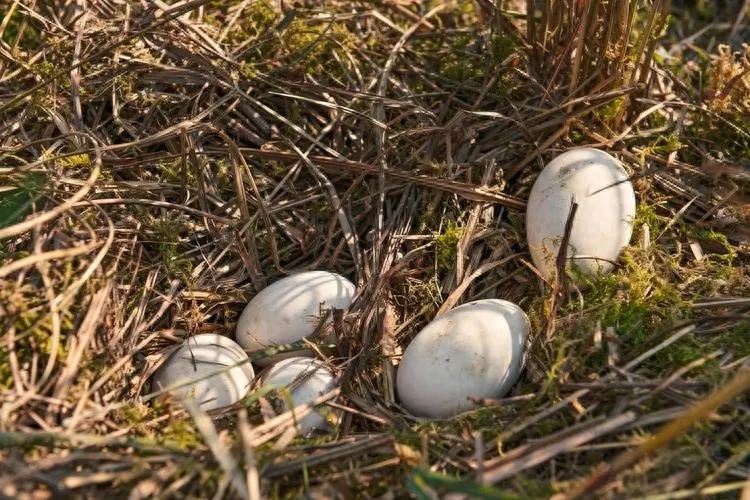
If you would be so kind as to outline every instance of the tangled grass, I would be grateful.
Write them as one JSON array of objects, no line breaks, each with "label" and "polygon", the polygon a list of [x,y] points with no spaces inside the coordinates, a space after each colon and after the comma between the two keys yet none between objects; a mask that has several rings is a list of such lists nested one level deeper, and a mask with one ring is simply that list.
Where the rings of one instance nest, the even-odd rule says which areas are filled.
[{"label": "tangled grass", "polygon": [[[0,155],[0,494],[13,498],[551,498],[682,498],[748,495],[750,341],[749,78],[745,19],[701,5],[702,26],[681,6],[624,1],[468,2],[301,2],[231,1],[42,3],[14,0],[0,22]],[[215,332],[232,336],[239,311],[255,293],[290,270],[333,269],[358,283],[358,300],[333,326],[335,343],[315,346],[341,376],[341,388],[318,401],[343,411],[334,433],[306,438],[294,435],[291,414],[271,415],[262,393],[250,393],[241,404],[207,415],[195,407],[152,395],[148,379],[168,348],[191,334]],[[577,145],[601,147],[620,157],[632,175],[639,205],[633,240],[614,272],[559,298],[538,278],[525,252],[524,200],[537,173],[556,153]],[[417,420],[399,408],[393,377],[402,348],[431,318],[461,302],[488,297],[511,299],[527,311],[535,328],[527,367],[514,392],[501,400],[478,400],[478,409],[444,421]]]}]

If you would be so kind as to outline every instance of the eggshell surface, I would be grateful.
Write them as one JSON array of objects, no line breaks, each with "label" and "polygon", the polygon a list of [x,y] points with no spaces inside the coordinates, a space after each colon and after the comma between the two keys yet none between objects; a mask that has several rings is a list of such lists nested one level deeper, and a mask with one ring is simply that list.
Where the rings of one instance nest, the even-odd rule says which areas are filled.
[{"label": "eggshell surface", "polygon": [[536,180],[530,193],[526,213],[527,239],[533,262],[544,278],[549,278],[555,269],[555,263],[573,198],[578,205],[570,236],[568,250],[568,265],[573,263],[583,272],[590,275],[609,272],[623,249],[629,244],[632,234],[632,220],[636,211],[636,201],[633,188],[626,171],[618,160],[607,153],[593,148],[577,148],[559,155],[544,168]]},{"label": "eggshell surface", "polygon": [[[306,271],[287,276],[266,287],[253,297],[243,311],[237,323],[236,336],[238,343],[248,351],[252,352],[262,350],[272,346],[283,345],[297,341],[314,333],[322,316],[326,309],[335,308],[347,310],[352,303],[356,286],[344,277],[328,271]],[[261,366],[265,366],[282,358],[278,356],[255,362]]]},{"label": "eggshell surface", "polygon": [[463,304],[436,318],[421,330],[406,348],[398,368],[396,385],[401,404],[415,416],[434,418],[447,418],[473,408],[475,404],[468,400],[469,396],[496,398],[504,396],[518,380],[523,364],[526,345],[530,329],[530,323],[524,311],[514,303],[500,299],[485,299]]},{"label": "eggshell surface", "polygon": [[[193,398],[204,411],[234,404],[245,396],[254,378],[254,371],[249,361],[235,367],[240,362],[247,360],[248,356],[238,344],[229,338],[216,334],[200,334],[186,339],[159,368],[152,378],[153,390],[161,390],[177,384],[192,381],[189,385],[170,391],[177,398]],[[204,380],[197,380],[207,376]]]},{"label": "eggshell surface", "polygon": [[[277,389],[287,389],[293,404],[291,408],[285,399],[283,407],[284,412],[313,400],[333,390],[336,384],[335,376],[325,365],[322,361],[313,358],[299,357],[291,357],[283,360],[273,365],[263,377],[262,386],[272,386]],[[301,433],[305,434],[314,429],[328,430],[329,425],[322,414],[318,413],[326,410],[318,408],[298,421]]]}]

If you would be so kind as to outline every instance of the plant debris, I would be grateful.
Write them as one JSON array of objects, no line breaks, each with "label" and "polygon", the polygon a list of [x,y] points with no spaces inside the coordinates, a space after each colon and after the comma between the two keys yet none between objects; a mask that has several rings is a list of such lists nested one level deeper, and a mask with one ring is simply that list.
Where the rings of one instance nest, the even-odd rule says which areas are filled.
[{"label": "plant debris", "polygon": [[[0,493],[9,498],[421,498],[678,498],[749,493],[750,272],[750,79],[747,16],[713,2],[595,2],[381,1],[273,2],[266,0],[39,3],[16,0],[0,16]],[[208,415],[150,388],[149,377],[168,350],[190,335],[211,332],[232,336],[240,311],[257,292],[290,271],[322,268],[349,276],[359,289],[350,311],[333,311],[333,329],[305,342],[341,374],[341,387],[292,412],[269,417],[263,392],[251,391],[242,402]],[[575,146],[600,147],[619,157],[631,174],[639,203],[633,239],[612,273],[572,287],[542,283],[528,257],[523,220],[526,196],[537,174],[556,154]],[[409,416],[398,404],[394,380],[402,350],[426,322],[462,302],[497,297],[518,303],[532,319],[532,336],[526,368],[512,393],[452,419],[430,421]],[[292,422],[316,405],[330,405],[342,414],[332,434],[297,436]]]}]

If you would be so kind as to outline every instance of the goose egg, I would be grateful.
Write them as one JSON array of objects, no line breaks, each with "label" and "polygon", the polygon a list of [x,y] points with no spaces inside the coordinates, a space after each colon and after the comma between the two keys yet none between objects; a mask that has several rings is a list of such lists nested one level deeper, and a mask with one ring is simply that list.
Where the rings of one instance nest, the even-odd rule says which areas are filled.
[{"label": "goose egg", "polygon": [[[352,303],[355,292],[355,285],[343,276],[327,271],[307,271],[290,275],[275,282],[262,290],[247,304],[238,320],[235,339],[249,352],[259,351],[270,347],[293,343],[313,334],[326,309],[335,308],[347,310]],[[255,362],[260,366],[265,366],[291,355],[299,356],[298,352],[266,357]]]},{"label": "goose egg", "polygon": [[[156,372],[152,380],[153,390],[162,390],[174,385],[189,382],[188,385],[169,391],[178,398],[194,398],[204,411],[231,405],[242,399],[246,394],[254,377],[254,372],[247,355],[237,343],[226,337],[216,334],[200,334],[188,338],[169,356]],[[246,362],[238,366],[241,361]]]},{"label": "goose egg", "polygon": [[530,323],[524,311],[514,303],[499,299],[483,299],[461,305],[436,318],[421,330],[405,350],[397,372],[397,389],[400,401],[407,410],[416,416],[436,418],[450,417],[475,407],[469,397],[486,398],[498,398],[504,396],[517,381],[523,365],[525,349],[530,329]]},{"label": "goose egg", "polygon": [[[311,401],[329,392],[334,389],[336,382],[334,374],[319,359],[304,357],[291,357],[278,362],[269,368],[267,373],[263,375],[262,382],[263,386],[271,386],[276,389],[287,389],[293,405],[291,407],[283,396],[283,411],[288,411],[293,408]],[[319,413],[325,411],[325,408],[317,408],[298,421],[301,433],[305,434],[314,429],[326,430],[329,426],[324,416]]]},{"label": "goose egg", "polygon": [[578,205],[569,240],[568,258],[583,272],[590,275],[610,271],[623,248],[629,244],[632,234],[632,219],[635,215],[636,203],[634,191],[626,171],[618,160],[607,153],[593,148],[576,148],[559,155],[544,168],[536,180],[529,195],[526,214],[527,239],[533,262],[543,277],[548,279],[555,268],[555,263],[573,198]]}]

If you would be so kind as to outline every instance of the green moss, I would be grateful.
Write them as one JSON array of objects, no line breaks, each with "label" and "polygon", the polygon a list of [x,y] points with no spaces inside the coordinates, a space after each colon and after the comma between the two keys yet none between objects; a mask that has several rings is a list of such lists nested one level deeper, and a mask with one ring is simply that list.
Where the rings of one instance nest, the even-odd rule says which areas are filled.
[{"label": "green moss", "polygon": [[714,342],[716,346],[732,353],[738,359],[745,357],[750,356],[750,321],[746,321],[741,323],[733,328],[721,333],[717,334]]},{"label": "green moss", "polygon": [[439,6],[444,5],[443,13],[459,17],[468,20],[474,20],[476,15],[476,6],[474,1],[470,0],[451,0],[447,1],[443,0],[429,0],[427,3],[427,10],[435,8]]},{"label": "green moss", "polygon": [[[25,15],[22,9],[15,5],[1,38],[3,42],[12,47],[18,46],[24,50],[32,51],[38,49],[42,43],[42,34]],[[4,11],[0,20],[7,14]]]},{"label": "green moss", "polygon": [[611,123],[621,115],[627,102],[626,97],[618,97],[599,107],[596,112],[599,118],[606,123]]},{"label": "green moss", "polygon": [[462,33],[452,37],[450,41],[451,48],[455,51],[451,56],[441,58],[439,62],[439,73],[444,76],[454,81],[461,82],[481,75],[481,69],[478,64],[478,57],[465,57],[460,52],[465,52],[470,44],[475,41],[473,34],[469,33]]},{"label": "green moss", "polygon": [[[279,20],[279,13],[268,0],[257,0],[246,5],[239,17],[227,33],[224,43],[231,45],[255,42],[270,31]],[[211,13],[205,17],[205,21],[218,29],[223,30],[227,22],[234,15],[229,12],[232,7],[237,7],[242,2],[226,1],[215,1],[211,3]]]},{"label": "green moss", "polygon": [[183,165],[181,160],[160,160],[155,164],[156,171],[162,176],[163,180],[169,183],[180,184],[184,182],[191,185],[195,185],[196,181],[194,170],[191,168],[183,169]]},{"label": "green moss", "polygon": [[[54,348],[53,340],[52,319],[48,313],[46,297],[28,285],[18,285],[14,280],[0,280],[0,332],[6,333],[13,330],[14,334],[14,351],[18,364],[22,366],[32,362],[44,367]],[[75,330],[73,311],[63,309],[60,313],[60,329],[59,342],[55,351],[55,356],[59,363],[65,361],[67,353],[64,349],[69,333]],[[10,364],[10,351],[5,340],[0,344],[0,389],[7,390],[14,386],[13,374]]]},{"label": "green moss", "polygon": [[55,163],[57,167],[67,169],[91,166],[91,161],[89,155],[84,153],[85,154],[76,154],[63,156],[56,159]]},{"label": "green moss", "polygon": [[667,135],[659,135],[655,143],[650,148],[651,151],[661,155],[667,155],[682,148],[682,145],[678,133],[674,132]]},{"label": "green moss", "polygon": [[577,145],[581,144],[585,141],[587,140],[586,136],[580,131],[576,129],[571,129],[569,136],[570,139],[572,143]]},{"label": "green moss", "polygon": [[[227,34],[224,42],[233,46],[243,45],[243,58],[240,62],[240,74],[246,79],[252,79],[271,72],[288,70],[299,71],[320,77],[343,78],[348,70],[340,65],[350,63],[344,52],[354,50],[362,46],[362,41],[342,22],[323,23],[305,18],[289,16],[283,19],[271,3],[265,0],[260,0],[246,5],[242,13]],[[221,2],[216,5],[217,11],[206,20],[221,31],[232,15],[228,10],[232,7]]]},{"label": "green moss", "polygon": [[157,443],[173,446],[182,449],[193,449],[202,446],[202,439],[198,431],[194,426],[192,421],[187,419],[175,419],[162,428],[161,432],[157,436]]},{"label": "green moss", "polygon": [[[561,315],[577,319],[553,339],[558,358],[553,364],[574,374],[575,378],[583,379],[604,369],[606,361],[606,348],[581,350],[582,345],[590,346],[590,336],[599,321],[603,330],[612,327],[619,340],[619,354],[628,358],[628,353],[641,352],[652,345],[653,334],[690,315],[690,303],[672,281],[670,257],[666,255],[656,255],[639,247],[628,247],[621,255],[621,266],[609,273],[594,277],[579,274],[576,279],[583,293],[583,315],[579,301],[571,300],[561,311]],[[664,350],[665,355],[683,358],[687,356],[677,344]],[[652,363],[655,368],[662,371],[674,365]],[[641,220],[648,220],[651,214],[647,212],[641,214]],[[552,390],[554,385],[548,380],[548,390]],[[554,369],[548,374],[555,379]]]},{"label": "green moss", "polygon": [[508,411],[502,407],[480,407],[469,413],[461,415],[455,419],[453,423],[457,430],[469,428],[487,433],[492,433],[492,439],[501,432],[502,422],[502,415]]},{"label": "green moss", "polygon": [[[642,226],[647,225],[652,238],[666,230],[664,237],[667,241],[684,241],[689,238],[712,243],[713,253],[707,251],[703,259],[697,261],[678,247],[669,254],[668,247],[653,245],[646,250],[635,243],[621,253],[619,266],[612,272],[594,277],[578,274],[575,279],[583,294],[583,311],[578,300],[569,301],[560,312],[562,316],[575,319],[554,337],[551,346],[556,358],[549,361],[548,379],[544,391],[553,391],[561,359],[565,361],[564,369],[576,378],[583,379],[600,371],[606,364],[607,348],[580,350],[581,345],[590,345],[590,336],[599,321],[603,329],[613,327],[618,340],[618,349],[621,359],[631,359],[664,339],[659,334],[678,322],[694,317],[697,313],[692,307],[694,301],[709,296],[727,294],[742,282],[742,272],[734,264],[736,253],[724,235],[679,222],[667,228],[668,219],[657,215],[652,207],[640,205],[634,220],[633,242],[641,241]],[[663,376],[728,344],[698,336],[687,335],[650,358],[640,368],[643,373],[655,377]],[[691,371],[691,375],[713,380],[719,375],[715,361],[708,361]],[[548,302],[543,307],[542,319],[549,313]]]},{"label": "green moss", "polygon": [[633,249],[629,249],[624,252],[622,258],[625,268],[593,279],[585,276],[578,277],[588,290],[584,294],[585,307],[597,309],[591,318],[600,320],[603,327],[613,326],[617,334],[625,341],[634,347],[638,347],[648,338],[655,327],[679,316],[681,311],[687,308],[687,304],[682,304],[679,292],[658,270],[663,268],[654,264],[643,251]]},{"label": "green moss", "polygon": [[152,220],[149,226],[154,232],[154,237],[153,241],[156,245],[160,257],[160,261],[165,268],[168,276],[171,278],[177,278],[189,283],[190,281],[190,269],[192,265],[190,259],[185,257],[183,245],[180,243],[181,234],[187,231],[183,220],[175,218],[165,218],[161,219]]},{"label": "green moss", "polygon": [[695,20],[701,23],[709,23],[715,21],[716,17],[715,9],[716,7],[716,2],[704,0],[696,0],[693,7],[690,11]]},{"label": "green moss", "polygon": [[464,229],[460,227],[454,222],[449,220],[444,227],[443,232],[436,237],[436,261],[439,269],[448,269],[453,267],[457,254],[457,246]]},{"label": "green moss", "polygon": [[[479,46],[480,39],[473,33],[460,32],[443,34],[439,37],[428,37],[415,39],[411,44],[411,48],[421,58],[426,61],[428,66],[441,81],[442,87],[457,89],[459,98],[465,94],[464,87],[478,89],[482,87],[488,78],[495,76],[498,65],[514,54],[519,54],[520,43],[516,38],[505,33],[491,35],[488,48]],[[496,97],[509,97],[519,86],[509,71],[499,75],[490,90]]]},{"label": "green moss", "polygon": [[[572,425],[570,421],[559,415],[544,419],[535,424],[534,429],[534,434],[541,437],[548,436],[563,430]],[[533,413],[537,413],[534,410]]]},{"label": "green moss", "polygon": [[667,126],[669,123],[669,119],[667,115],[663,113],[658,112],[654,112],[649,115],[645,120],[646,126],[648,128],[657,128]]},{"label": "green moss", "polygon": [[67,356],[65,345],[67,338],[67,332],[74,331],[74,325],[72,321],[72,313],[69,311],[63,311],[60,315],[61,324],[60,327],[61,332],[55,347],[51,318],[44,318],[41,322],[34,325],[30,332],[36,346],[35,352],[49,358],[52,354],[54,349],[56,359],[60,362],[64,362]]},{"label": "green moss", "polygon": [[[314,25],[303,19],[297,19],[292,22],[284,33],[282,40],[293,61],[292,64],[302,68],[314,75],[323,75],[330,72],[335,76],[343,76],[343,72],[335,58],[335,53],[341,50],[350,50],[358,45],[358,39],[344,24],[336,23]],[[342,61],[346,59],[342,57]]]},{"label": "green moss", "polygon": [[676,367],[683,366],[696,360],[702,356],[698,345],[693,344],[689,345],[682,343],[675,346],[668,350],[664,350],[660,353],[657,354],[659,360],[667,364],[667,366]]},{"label": "green moss", "polygon": [[750,119],[750,110],[747,110],[748,116],[743,116],[737,113],[727,112],[717,112],[721,119],[714,115],[702,114],[697,116],[695,123],[686,129],[686,135],[697,138],[701,141],[709,144],[713,151],[723,151],[727,158],[750,158],[750,134],[747,124]]},{"label": "green moss", "polygon": [[233,169],[225,159],[220,159],[212,164],[212,173],[220,193],[235,193],[235,188],[234,173]]},{"label": "green moss", "polygon": [[544,481],[539,481],[538,478],[528,477],[523,474],[516,474],[512,477],[513,491],[518,494],[520,498],[530,499],[535,498],[549,498],[557,491]]},{"label": "green moss", "polygon": [[36,64],[34,67],[34,69],[38,76],[44,79],[52,77],[55,73],[57,69],[53,62],[45,60]]},{"label": "green moss", "polygon": [[636,206],[636,214],[632,222],[633,226],[635,229],[633,237],[630,241],[637,241],[641,231],[641,227],[645,224],[649,228],[650,234],[654,235],[660,233],[670,221],[666,218],[657,214],[655,207],[651,205],[641,203]]},{"label": "green moss", "polygon": [[736,257],[736,250],[732,244],[730,244],[726,235],[712,230],[694,226],[690,226],[691,234],[698,238],[718,243],[726,249],[728,254],[732,255],[732,258]]}]

